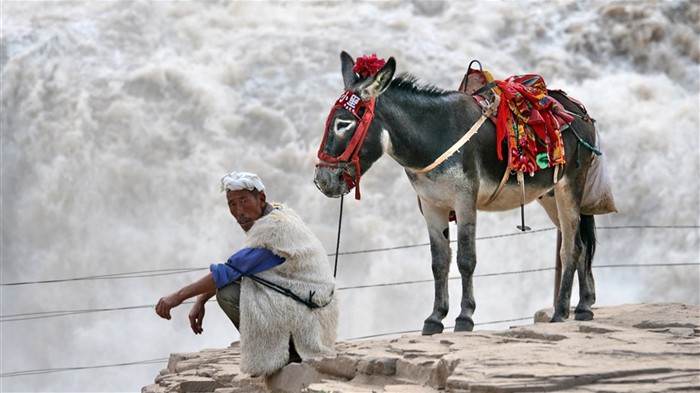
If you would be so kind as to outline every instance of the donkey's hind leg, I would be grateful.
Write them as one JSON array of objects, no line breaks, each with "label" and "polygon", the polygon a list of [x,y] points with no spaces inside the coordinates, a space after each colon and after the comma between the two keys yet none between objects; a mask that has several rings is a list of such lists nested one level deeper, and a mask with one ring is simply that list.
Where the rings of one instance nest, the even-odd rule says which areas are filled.
[{"label": "donkey's hind leg", "polygon": [[449,301],[448,276],[451,259],[451,250],[449,244],[449,232],[448,217],[449,211],[444,211],[427,202],[422,201],[422,211],[427,224],[429,235],[432,260],[432,271],[434,279],[435,293],[433,311],[429,317],[424,321],[424,326],[422,332],[423,335],[431,335],[443,332],[444,326],[442,321],[446,316],[449,310]]},{"label": "donkey's hind leg", "polygon": [[569,190],[560,183],[556,190],[555,195],[556,204],[559,226],[562,236],[562,243],[559,251],[562,264],[562,274],[559,295],[555,303],[555,309],[551,322],[564,322],[568,317],[574,277],[583,251],[583,246],[579,234],[580,218],[578,204],[574,202],[574,199]]},{"label": "donkey's hind leg", "polygon": [[579,234],[584,250],[585,255],[578,260],[579,298],[579,302],[575,310],[575,320],[593,320],[593,313],[591,307],[595,302],[595,284],[592,272],[592,263],[595,252],[595,243],[596,241],[594,216],[582,215],[580,217]]}]

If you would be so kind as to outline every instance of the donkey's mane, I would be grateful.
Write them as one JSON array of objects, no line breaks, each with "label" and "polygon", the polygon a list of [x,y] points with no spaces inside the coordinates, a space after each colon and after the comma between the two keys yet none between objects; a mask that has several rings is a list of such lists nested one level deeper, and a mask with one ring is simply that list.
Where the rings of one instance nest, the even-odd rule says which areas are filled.
[{"label": "donkey's mane", "polygon": [[436,87],[436,86],[420,82],[416,76],[408,73],[402,73],[391,82],[391,88],[395,90],[399,90],[421,94],[426,94],[432,96],[441,96],[449,93],[449,91]]}]

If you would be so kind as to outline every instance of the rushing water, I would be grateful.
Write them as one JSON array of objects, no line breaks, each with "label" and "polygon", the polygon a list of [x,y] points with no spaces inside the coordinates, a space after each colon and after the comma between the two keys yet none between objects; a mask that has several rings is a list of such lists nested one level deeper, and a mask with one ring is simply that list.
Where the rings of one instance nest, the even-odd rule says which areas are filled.
[{"label": "rushing water", "polygon": [[[135,391],[150,383],[167,362],[103,368],[92,367],[167,358],[169,354],[226,346],[239,337],[213,301],[209,306],[202,336],[189,332],[186,306],[175,309],[173,321],[158,319],[152,307],[158,298],[205,274],[209,263],[222,261],[240,246],[244,235],[228,214],[218,182],[221,175],[233,169],[258,172],[268,188],[268,199],[287,203],[306,220],[331,254],[335,249],[339,199],[326,199],[312,183],[315,156],[329,109],[342,90],[339,52],[395,57],[399,72],[410,72],[426,83],[448,89],[456,88],[470,60],[477,59],[499,80],[518,73],[540,73],[551,88],[561,88],[585,103],[602,133],[619,213],[600,217],[597,265],[695,263],[691,266],[596,268],[598,305],[671,301],[699,304],[700,126],[700,5],[695,1],[621,2],[597,1],[497,2],[388,1],[384,2],[125,2],[1,2],[2,137],[2,284],[199,267],[195,272],[152,276],[145,274],[0,287],[2,312],[2,391]],[[384,156],[362,179],[363,200],[345,199],[340,252],[388,248],[392,250],[340,256],[338,270],[341,303],[340,338],[419,330],[433,303],[427,233],[412,190],[399,165]],[[526,207],[527,223],[534,233],[513,237],[520,219],[519,211],[480,214],[477,232],[479,239],[477,275],[553,267],[555,234],[543,211],[535,204]],[[489,324],[482,323],[526,317],[551,304],[552,270],[475,278],[477,329],[502,329],[528,320]],[[451,281],[452,307],[445,325],[453,325],[460,297],[458,281]],[[70,310],[105,310],[44,318],[51,314],[12,315]],[[422,280],[411,284],[352,289],[356,286]],[[8,373],[30,370],[59,371],[11,377]]]}]

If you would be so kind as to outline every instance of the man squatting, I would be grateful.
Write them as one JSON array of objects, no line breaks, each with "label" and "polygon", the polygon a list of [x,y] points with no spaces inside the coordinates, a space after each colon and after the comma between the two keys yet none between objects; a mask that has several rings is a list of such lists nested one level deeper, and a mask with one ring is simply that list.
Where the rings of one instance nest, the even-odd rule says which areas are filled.
[{"label": "man squatting", "polygon": [[198,296],[189,314],[190,325],[195,334],[201,334],[206,302],[215,294],[218,303],[240,333],[241,351],[241,371],[256,376],[268,376],[289,363],[314,358],[333,355],[338,319],[337,299],[334,290],[335,283],[325,250],[318,239],[295,212],[285,205],[266,202],[265,187],[257,175],[246,172],[233,172],[221,178],[222,193],[225,190],[230,213],[246,233],[245,245],[222,264],[211,264],[209,274],[171,294],[160,299],[156,306],[156,312],[161,318],[171,319],[170,310],[189,298]]}]

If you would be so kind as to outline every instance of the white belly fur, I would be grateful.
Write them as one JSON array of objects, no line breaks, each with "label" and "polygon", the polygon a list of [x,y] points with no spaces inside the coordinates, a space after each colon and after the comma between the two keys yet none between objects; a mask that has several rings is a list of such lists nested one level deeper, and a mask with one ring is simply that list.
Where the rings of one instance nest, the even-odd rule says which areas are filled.
[{"label": "white belly fur", "polygon": [[[429,201],[436,206],[446,209],[455,210],[460,194],[464,195],[474,185],[469,183],[460,169],[453,167],[435,180],[430,180],[424,175],[418,175],[412,185],[417,194],[425,201]],[[521,199],[521,192],[519,187],[504,187],[494,201],[487,203],[499,184],[481,181],[477,198],[477,209],[485,211],[504,211],[519,208]],[[550,190],[530,190],[526,189],[525,204],[532,202]]]}]

